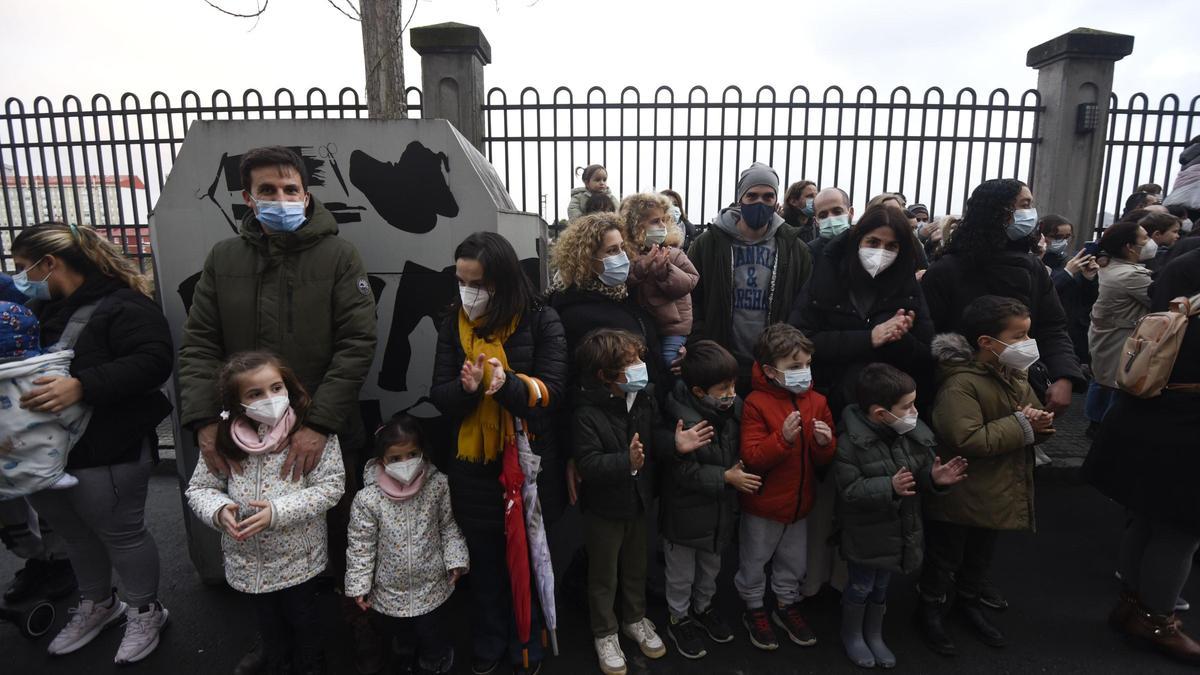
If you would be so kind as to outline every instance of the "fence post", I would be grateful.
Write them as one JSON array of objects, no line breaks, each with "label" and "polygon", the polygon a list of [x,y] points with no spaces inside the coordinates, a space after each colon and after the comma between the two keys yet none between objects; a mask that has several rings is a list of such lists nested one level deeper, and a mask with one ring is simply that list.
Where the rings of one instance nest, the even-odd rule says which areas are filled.
[{"label": "fence post", "polygon": [[410,45],[421,57],[422,83],[422,119],[446,119],[482,153],[483,152],[484,120],[482,107],[485,101],[484,66],[491,63],[491,46],[478,27],[450,22],[415,28],[410,31]]},{"label": "fence post", "polygon": [[1036,153],[1031,187],[1039,213],[1061,215],[1075,225],[1075,244],[1090,239],[1097,224],[1097,215],[1115,61],[1131,54],[1135,37],[1084,28],[1078,28],[1030,49],[1027,54],[1027,66],[1038,69],[1038,89],[1045,111],[1041,117],[1040,127],[1042,139]]}]

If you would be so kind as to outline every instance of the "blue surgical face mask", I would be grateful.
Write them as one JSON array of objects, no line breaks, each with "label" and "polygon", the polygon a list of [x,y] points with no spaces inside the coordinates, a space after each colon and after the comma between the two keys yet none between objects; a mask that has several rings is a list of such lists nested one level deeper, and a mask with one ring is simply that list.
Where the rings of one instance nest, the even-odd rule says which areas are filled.
[{"label": "blue surgical face mask", "polygon": [[776,371],[782,376],[782,381],[776,380],[777,384],[792,393],[799,394],[807,392],[811,385],[812,381],[811,368],[806,367],[784,370],[780,370]]},{"label": "blue surgical face mask", "polygon": [[1070,240],[1054,240],[1047,247],[1049,252],[1061,255],[1065,254],[1065,253]]},{"label": "blue surgical face mask", "polygon": [[15,289],[22,293],[31,300],[40,301],[47,301],[51,300],[51,295],[48,283],[48,279],[52,275],[53,270],[40,280],[30,280],[27,273],[33,268],[38,266],[46,258],[43,258],[33,265],[18,273],[12,276],[13,285]]},{"label": "blue surgical face mask", "polygon": [[814,213],[814,198],[808,198],[805,203],[805,206],[801,210],[803,214],[807,217],[811,217]]},{"label": "blue surgical face mask", "polygon": [[819,234],[821,238],[830,239],[848,230],[850,225],[848,213],[847,214],[832,215],[818,222]]},{"label": "blue surgical face mask", "polygon": [[1018,241],[1027,237],[1031,234],[1036,227],[1038,219],[1038,214],[1036,209],[1031,208],[1029,209],[1016,209],[1013,213],[1013,222],[1006,226],[1006,232],[1009,239],[1013,241]]},{"label": "blue surgical face mask", "polygon": [[767,226],[771,221],[775,213],[774,206],[759,202],[752,204],[744,204],[740,206],[742,219],[748,227],[753,230],[760,230]]},{"label": "blue surgical face mask", "polygon": [[617,286],[623,283],[627,280],[630,264],[629,259],[626,253],[623,251],[617,254],[603,258],[604,270],[598,275],[601,282],[610,287]]},{"label": "blue surgical face mask", "polygon": [[634,393],[642,390],[648,385],[648,371],[645,362],[639,362],[625,368],[626,383],[618,383],[618,387],[623,391],[629,393]]},{"label": "blue surgical face mask", "polygon": [[306,220],[306,207],[304,201],[274,201],[258,200],[251,197],[256,206],[256,217],[263,227],[271,231],[280,232],[293,232],[299,229]]}]

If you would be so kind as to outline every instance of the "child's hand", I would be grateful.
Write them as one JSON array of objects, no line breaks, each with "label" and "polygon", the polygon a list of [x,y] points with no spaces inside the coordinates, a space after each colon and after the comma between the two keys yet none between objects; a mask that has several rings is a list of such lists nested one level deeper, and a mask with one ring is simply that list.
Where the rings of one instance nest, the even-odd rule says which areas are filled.
[{"label": "child's hand", "polygon": [[636,471],[641,469],[644,463],[644,447],[639,438],[639,434],[635,433],[629,447],[631,468]]},{"label": "child's hand", "polygon": [[668,248],[663,246],[655,245],[651,247],[650,258],[650,269],[652,274],[659,278],[663,278],[668,274],[670,267],[670,262],[669,257],[670,253]]},{"label": "child's hand", "polygon": [[490,358],[487,363],[491,366],[491,381],[485,393],[488,396],[494,395],[504,384],[506,380],[506,375],[503,365],[498,358]]},{"label": "child's hand", "polygon": [[465,568],[454,568],[448,572],[448,582],[451,587],[455,586],[457,582],[466,572]]},{"label": "child's hand", "polygon": [[724,472],[725,481],[739,491],[744,493],[751,494],[756,492],[760,489],[762,482],[761,477],[745,471],[743,463],[740,460],[737,464]]},{"label": "child's hand", "polygon": [[244,541],[267,528],[270,524],[272,517],[272,507],[269,501],[261,500],[249,501],[249,506],[261,509],[258,512],[242,521],[237,524],[237,533],[235,537],[238,541]]},{"label": "child's hand", "polygon": [[365,612],[370,609],[371,605],[367,598],[369,596],[365,595],[359,596],[354,598],[355,603],[361,610]]},{"label": "child's hand", "polygon": [[1029,422],[1035,434],[1052,434],[1056,432],[1053,427],[1054,413],[1047,411],[1040,410],[1030,407],[1026,407],[1021,411]]},{"label": "child's hand", "polygon": [[967,478],[966,470],[969,462],[960,456],[955,457],[945,464],[941,463],[940,457],[935,456],[931,473],[934,484],[940,486],[953,485]]},{"label": "child's hand", "polygon": [[485,355],[479,354],[474,362],[469,359],[465,360],[460,375],[460,381],[464,390],[469,394],[473,394],[477,392],[482,381],[484,368]]},{"label": "child's hand", "polygon": [[813,426],[814,438],[818,445],[824,447],[828,445],[832,440],[833,434],[831,428],[824,422],[820,420],[814,420]]},{"label": "child's hand", "polygon": [[894,490],[897,495],[903,497],[915,495],[916,480],[910,470],[903,466],[892,478],[891,482]]},{"label": "child's hand", "polygon": [[793,411],[785,420],[781,432],[784,439],[788,444],[794,443],[802,428],[802,418],[799,411]]},{"label": "child's hand", "polygon": [[238,528],[236,515],[238,507],[236,504],[229,504],[221,508],[218,514],[218,522],[223,531],[231,537],[237,539],[238,537]]},{"label": "child's hand", "polygon": [[676,451],[681,454],[687,454],[692,453],[710,443],[715,434],[713,427],[706,421],[702,421],[689,429],[684,429],[684,423],[681,418],[677,423],[675,434],[675,441]]}]

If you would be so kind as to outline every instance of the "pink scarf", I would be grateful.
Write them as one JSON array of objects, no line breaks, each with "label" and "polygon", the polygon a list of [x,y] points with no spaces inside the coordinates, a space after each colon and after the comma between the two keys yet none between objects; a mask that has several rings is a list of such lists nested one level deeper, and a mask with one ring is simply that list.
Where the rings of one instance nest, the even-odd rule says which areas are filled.
[{"label": "pink scarf", "polygon": [[403,501],[411,498],[419,492],[427,474],[427,470],[424,465],[408,485],[404,485],[387,474],[382,463],[377,463],[375,468],[377,480],[381,490],[387,498],[393,501]]},{"label": "pink scarf", "polygon": [[284,449],[285,443],[296,422],[296,417],[293,409],[289,407],[282,418],[266,435],[261,437],[256,426],[252,426],[248,418],[240,415],[233,423],[231,427],[231,435],[235,445],[250,455],[257,455],[277,452]]}]

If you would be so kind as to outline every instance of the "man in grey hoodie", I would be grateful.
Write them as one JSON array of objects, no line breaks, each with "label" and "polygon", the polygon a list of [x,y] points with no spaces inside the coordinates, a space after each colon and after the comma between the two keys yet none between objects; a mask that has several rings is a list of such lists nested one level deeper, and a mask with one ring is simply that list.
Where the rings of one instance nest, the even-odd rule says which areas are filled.
[{"label": "man in grey hoodie", "polygon": [[808,249],[792,227],[781,227],[785,221],[776,213],[779,185],[778,173],[767,165],[756,162],[741,173],[737,184],[735,204],[722,210],[714,219],[711,226],[690,246],[688,254],[701,278],[692,295],[694,322],[690,341],[712,339],[730,351],[739,363],[738,392],[748,394],[754,344],[768,325],[786,320],[792,299],[810,276],[812,265]]}]

